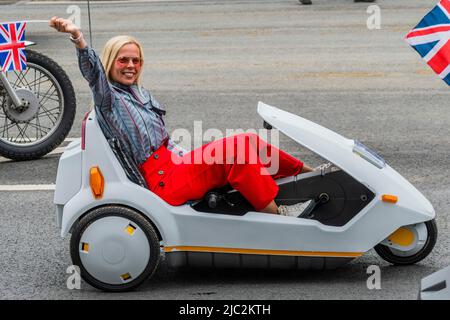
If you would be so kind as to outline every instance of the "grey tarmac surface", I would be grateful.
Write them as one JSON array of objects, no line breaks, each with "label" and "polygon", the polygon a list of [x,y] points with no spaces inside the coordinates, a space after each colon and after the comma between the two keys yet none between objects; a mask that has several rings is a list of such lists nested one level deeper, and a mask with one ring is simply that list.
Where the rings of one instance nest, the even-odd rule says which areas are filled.
[{"label": "grey tarmac surface", "polygon": [[[257,102],[262,101],[300,115],[350,138],[356,138],[379,152],[389,164],[415,185],[434,205],[439,232],[438,243],[429,257],[414,266],[396,268],[380,259],[373,250],[336,271],[281,272],[276,270],[171,270],[163,263],[154,277],[137,291],[114,295],[99,292],[83,282],[81,290],[68,290],[66,268],[71,264],[67,239],[62,239],[55,223],[52,191],[0,192],[0,299],[331,299],[416,299],[421,278],[450,264],[449,237],[450,182],[449,167],[450,132],[449,89],[404,41],[403,37],[435,4],[435,0],[380,0],[376,3],[381,9],[381,30],[368,30],[366,26],[368,4],[355,4],[350,0],[316,0],[312,6],[303,6],[292,0],[187,1],[92,3],[93,47],[100,50],[108,38],[118,34],[132,34],[142,41],[146,53],[144,83],[168,110],[166,123],[170,132],[178,127],[192,130],[194,121],[202,121],[203,129],[263,128],[256,111]],[[59,34],[42,23],[29,22],[26,37],[38,44],[33,48],[55,59],[68,73],[77,91],[78,112],[70,137],[80,137],[81,118],[91,105],[89,88],[79,73],[74,48],[65,35]],[[55,182],[59,155],[49,155],[40,160],[25,162],[0,161],[0,185],[33,184],[50,184]],[[46,4],[21,1],[14,5],[0,5],[0,21],[33,20],[49,19],[53,15],[68,17],[67,9],[72,3]],[[319,165],[322,160],[281,135],[281,147],[313,165]],[[381,266],[381,290],[369,290],[366,285],[368,266],[373,264]],[[81,24],[88,39],[86,5],[80,3]]]}]

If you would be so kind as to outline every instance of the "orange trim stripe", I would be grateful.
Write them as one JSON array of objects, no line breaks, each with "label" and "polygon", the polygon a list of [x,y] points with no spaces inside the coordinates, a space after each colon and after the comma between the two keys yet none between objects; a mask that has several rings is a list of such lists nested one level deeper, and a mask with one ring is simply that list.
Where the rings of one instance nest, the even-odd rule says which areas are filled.
[{"label": "orange trim stripe", "polygon": [[275,255],[298,256],[325,257],[351,257],[353,258],[362,256],[362,253],[354,252],[327,252],[305,251],[276,250],[247,249],[237,248],[204,247],[198,246],[171,246],[169,247],[164,247],[164,252],[171,253],[169,252],[186,251],[196,252],[223,253],[253,254],[266,255]]}]

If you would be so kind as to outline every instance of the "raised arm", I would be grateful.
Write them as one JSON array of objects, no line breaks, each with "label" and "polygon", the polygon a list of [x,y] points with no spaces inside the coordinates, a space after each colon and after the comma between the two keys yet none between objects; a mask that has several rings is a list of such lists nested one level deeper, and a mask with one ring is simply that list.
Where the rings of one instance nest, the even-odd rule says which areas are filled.
[{"label": "raised arm", "polygon": [[101,109],[111,109],[111,88],[109,84],[102,64],[99,57],[93,49],[88,46],[83,36],[82,30],[70,20],[56,17],[52,17],[49,24],[53,28],[60,32],[70,34],[70,40],[75,44],[77,52],[79,67],[83,77],[87,80],[92,91],[95,105]]}]

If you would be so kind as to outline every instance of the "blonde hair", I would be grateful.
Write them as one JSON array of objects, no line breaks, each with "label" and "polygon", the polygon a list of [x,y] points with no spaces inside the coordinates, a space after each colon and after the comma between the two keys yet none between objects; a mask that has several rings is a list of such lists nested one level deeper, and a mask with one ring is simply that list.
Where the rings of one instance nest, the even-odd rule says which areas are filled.
[{"label": "blonde hair", "polygon": [[140,88],[141,87],[142,79],[141,75],[144,58],[143,50],[142,46],[139,41],[135,38],[131,36],[125,35],[120,35],[114,37],[107,41],[103,49],[102,54],[101,60],[104,67],[105,71],[108,81],[111,81],[110,74],[112,68],[117,57],[118,53],[123,46],[129,44],[135,44],[138,48],[140,53],[141,63],[141,67],[137,75],[136,82]]}]

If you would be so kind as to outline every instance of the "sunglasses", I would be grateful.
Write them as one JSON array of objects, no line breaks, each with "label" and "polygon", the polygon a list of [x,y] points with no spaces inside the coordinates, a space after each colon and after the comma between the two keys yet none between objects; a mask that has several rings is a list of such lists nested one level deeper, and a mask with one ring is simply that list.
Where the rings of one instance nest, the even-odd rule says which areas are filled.
[{"label": "sunglasses", "polygon": [[142,63],[142,59],[138,57],[118,57],[116,60],[119,64],[124,65],[128,65],[130,61],[134,64],[132,65],[141,65]]}]

